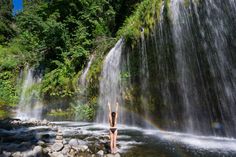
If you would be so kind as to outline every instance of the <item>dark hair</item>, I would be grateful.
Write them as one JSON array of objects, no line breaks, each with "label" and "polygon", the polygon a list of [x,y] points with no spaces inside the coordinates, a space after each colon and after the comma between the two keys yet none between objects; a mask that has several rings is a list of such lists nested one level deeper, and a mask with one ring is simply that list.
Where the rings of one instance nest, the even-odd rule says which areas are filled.
[{"label": "dark hair", "polygon": [[111,114],[112,118],[112,126],[113,128],[115,124],[115,120],[116,112],[112,112]]}]

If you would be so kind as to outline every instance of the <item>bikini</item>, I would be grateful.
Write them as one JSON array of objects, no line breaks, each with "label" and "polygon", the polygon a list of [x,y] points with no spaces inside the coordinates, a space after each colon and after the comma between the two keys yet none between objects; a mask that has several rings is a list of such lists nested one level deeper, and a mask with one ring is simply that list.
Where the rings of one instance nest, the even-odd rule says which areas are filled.
[{"label": "bikini", "polygon": [[110,128],[110,130],[114,135],[114,131],[115,132],[117,128]]}]

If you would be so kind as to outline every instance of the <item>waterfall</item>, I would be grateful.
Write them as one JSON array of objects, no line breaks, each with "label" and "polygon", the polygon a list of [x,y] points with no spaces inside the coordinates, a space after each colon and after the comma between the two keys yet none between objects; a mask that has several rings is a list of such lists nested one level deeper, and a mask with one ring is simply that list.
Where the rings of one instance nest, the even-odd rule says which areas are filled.
[{"label": "waterfall", "polygon": [[20,119],[41,119],[43,106],[42,102],[40,100],[39,96],[39,92],[36,85],[41,82],[42,78],[41,76],[35,77],[34,76],[34,69],[30,68],[28,68],[26,76],[24,78],[23,84],[21,92],[20,100],[18,106],[16,117]]},{"label": "waterfall", "polygon": [[86,78],[92,63],[94,58],[94,55],[91,55],[91,56],[88,63],[85,68],[79,79],[79,84],[80,92],[78,96],[79,97],[78,100],[78,104],[81,105],[81,101],[83,103],[85,102],[86,104],[87,98],[87,82]]},{"label": "waterfall", "polygon": [[93,54],[90,58],[88,63],[80,78],[79,79],[79,83],[82,87],[86,87],[86,82],[87,84],[86,79],[87,75],[91,65],[94,58]]},{"label": "waterfall", "polygon": [[175,49],[176,53],[175,54],[177,69],[177,74],[178,74],[177,78],[179,86],[179,93],[181,93],[182,100],[184,105],[184,112],[183,114],[186,120],[184,121],[186,128],[184,129],[188,132],[192,133],[195,131],[194,122],[193,122],[195,113],[193,108],[191,108],[195,105],[192,103],[199,103],[198,92],[197,92],[195,87],[192,83],[196,82],[195,81],[195,76],[191,71],[191,56],[194,56],[196,53],[195,49],[194,45],[194,41],[192,41],[192,31],[189,25],[188,17],[187,19],[188,13],[187,11],[182,5],[184,1],[174,0],[176,1],[172,1],[171,9],[172,13],[173,29],[173,37]]},{"label": "waterfall", "polygon": [[[141,82],[141,93],[140,102],[144,113],[144,117],[147,118],[148,116],[148,111],[149,103],[148,99],[150,94],[149,91],[149,76],[148,63],[148,59],[146,46],[146,42],[144,32],[144,28],[142,28],[141,33],[141,38],[139,52],[140,61],[139,66],[140,68],[139,75]],[[145,126],[143,127],[147,127],[149,126]]]},{"label": "waterfall", "polygon": [[211,132],[216,135],[226,136],[230,137],[235,136],[236,126],[236,110],[235,106],[236,102],[235,62],[235,45],[236,37],[232,34],[236,27],[235,12],[236,10],[234,1],[228,0],[223,1],[217,0],[213,1],[209,0],[202,2],[189,1],[189,4],[186,5],[184,0],[171,0],[171,7],[172,35],[173,36],[175,61],[177,80],[177,85],[179,96],[180,104],[182,104],[182,109],[183,129],[185,132],[199,134],[208,134]]},{"label": "waterfall", "polygon": [[207,0],[203,1],[187,0],[171,0],[170,2],[164,1],[160,11],[160,16],[153,29],[149,31],[149,35],[143,35],[144,27],[141,31],[140,40],[136,46],[129,51],[125,51],[127,62],[127,69],[132,68],[129,79],[132,80],[127,87],[133,90],[134,104],[130,109],[155,123],[165,130],[184,132],[191,134],[217,136],[236,137],[236,83],[235,79],[236,65],[236,32],[236,6],[235,0]]},{"label": "waterfall", "polygon": [[[108,121],[108,110],[107,103],[110,102],[112,110],[114,111],[115,109],[115,105],[116,101],[118,101],[120,105],[120,110],[122,106],[121,101],[121,79],[120,81],[121,75],[120,77],[121,69],[120,61],[121,59],[122,49],[124,44],[123,39],[120,39],[116,44],[110,51],[106,57],[104,61],[103,67],[101,75],[100,85],[99,94],[99,107],[97,115],[97,122],[103,123],[107,123]],[[122,112],[119,111],[119,121],[122,121]]]}]

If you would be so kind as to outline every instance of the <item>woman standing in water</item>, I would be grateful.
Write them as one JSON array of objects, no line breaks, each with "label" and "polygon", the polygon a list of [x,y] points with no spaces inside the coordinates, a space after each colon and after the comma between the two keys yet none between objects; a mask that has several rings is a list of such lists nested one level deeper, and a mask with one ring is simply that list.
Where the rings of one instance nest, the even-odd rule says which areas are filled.
[{"label": "woman standing in water", "polygon": [[110,135],[110,143],[111,153],[116,153],[117,149],[116,147],[117,131],[117,123],[118,111],[118,107],[119,105],[117,101],[116,104],[116,110],[115,112],[111,112],[111,106],[109,102],[108,103],[109,113],[109,117],[110,131],[109,129]]}]

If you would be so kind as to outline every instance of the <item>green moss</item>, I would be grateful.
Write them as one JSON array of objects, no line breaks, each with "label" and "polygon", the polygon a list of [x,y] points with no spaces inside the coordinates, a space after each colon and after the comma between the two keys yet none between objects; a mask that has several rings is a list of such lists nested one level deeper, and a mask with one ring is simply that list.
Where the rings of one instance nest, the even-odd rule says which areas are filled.
[{"label": "green moss", "polygon": [[5,111],[0,109],[0,119],[6,118],[8,114],[9,113]]},{"label": "green moss", "polygon": [[149,32],[153,27],[158,20],[160,16],[160,9],[163,1],[161,0],[145,0],[139,4],[136,10],[133,14],[133,15],[126,19],[126,20],[124,24],[117,34],[119,36],[123,36],[126,40],[127,42],[131,41],[132,43],[136,41],[140,38],[140,29],[143,28],[144,28],[145,34],[149,34]]}]

